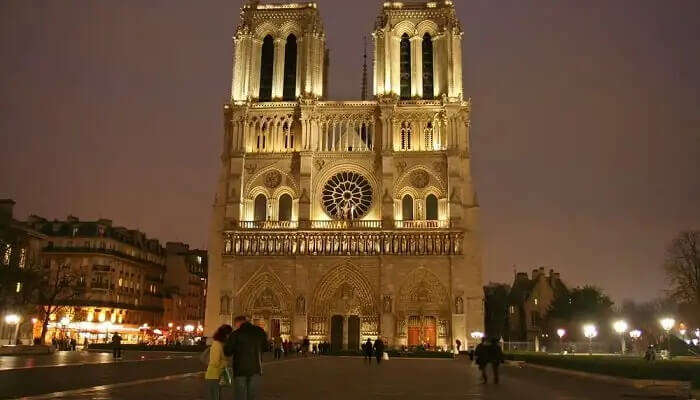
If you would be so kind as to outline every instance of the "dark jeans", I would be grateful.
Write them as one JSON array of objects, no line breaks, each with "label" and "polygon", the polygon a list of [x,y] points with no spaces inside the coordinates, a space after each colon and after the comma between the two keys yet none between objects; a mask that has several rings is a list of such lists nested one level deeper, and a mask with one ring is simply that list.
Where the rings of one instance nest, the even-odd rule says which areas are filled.
[{"label": "dark jeans", "polygon": [[220,390],[219,379],[205,379],[206,393],[206,400],[220,400]]},{"label": "dark jeans", "polygon": [[377,364],[380,364],[382,360],[383,354],[383,352],[381,353],[378,352],[376,355]]},{"label": "dark jeans", "polygon": [[234,378],[235,396],[233,397],[237,400],[259,400],[259,389],[261,382],[261,375],[254,375],[252,376],[238,376]]},{"label": "dark jeans", "polygon": [[372,354],[370,353],[365,353],[365,355],[364,360],[365,360],[369,363],[371,364],[372,356]]},{"label": "dark jeans", "polygon": [[274,358],[276,359],[280,359],[282,354],[282,352],[281,348],[275,348],[274,353]]},{"label": "dark jeans", "polygon": [[494,377],[494,381],[495,383],[499,383],[499,363],[498,363],[489,363],[478,367],[481,369],[482,377],[485,384],[488,380],[487,369],[489,365],[490,364],[493,372]]},{"label": "dark jeans", "polygon": [[113,358],[121,358],[121,348],[118,346],[114,346],[113,349]]}]

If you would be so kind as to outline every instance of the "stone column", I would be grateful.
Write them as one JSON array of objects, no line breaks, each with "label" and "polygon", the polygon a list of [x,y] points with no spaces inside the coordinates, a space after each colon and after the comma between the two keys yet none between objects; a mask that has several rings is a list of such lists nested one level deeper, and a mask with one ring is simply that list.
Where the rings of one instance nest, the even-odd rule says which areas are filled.
[{"label": "stone column", "polygon": [[418,36],[414,36],[410,38],[411,58],[411,93],[412,97],[422,97],[422,38]]},{"label": "stone column", "polygon": [[248,97],[256,99],[259,97],[260,85],[260,69],[262,45],[262,40],[253,37],[252,42],[252,51],[250,55],[249,66],[246,79],[248,79],[249,83],[247,95]]},{"label": "stone column", "polygon": [[274,41],[274,56],[273,75],[272,96],[273,100],[282,98],[283,92],[284,64],[286,39],[276,38]]},{"label": "stone column", "polygon": [[443,35],[437,35],[431,39],[433,43],[433,71],[434,97],[439,98],[441,94],[445,92],[442,86],[444,81],[443,74],[443,70],[444,58],[442,48],[442,41],[441,39]]}]

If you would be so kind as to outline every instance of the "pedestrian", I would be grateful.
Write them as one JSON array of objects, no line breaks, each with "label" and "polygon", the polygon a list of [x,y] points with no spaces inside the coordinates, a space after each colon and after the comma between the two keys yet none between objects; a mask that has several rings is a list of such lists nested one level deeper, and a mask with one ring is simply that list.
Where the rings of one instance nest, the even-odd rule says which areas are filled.
[{"label": "pedestrian", "polygon": [[77,347],[77,340],[75,338],[71,338],[70,341],[70,345],[71,351],[76,351]]},{"label": "pedestrian", "polygon": [[230,325],[224,324],[217,329],[212,338],[212,343],[209,349],[209,358],[205,378],[205,383],[207,400],[220,400],[220,380],[229,362],[223,351],[223,347],[233,329]]},{"label": "pedestrian", "polygon": [[381,363],[383,355],[384,355],[384,350],[385,346],[383,340],[379,337],[375,340],[373,348],[375,356],[377,361],[377,366]]},{"label": "pedestrian", "polygon": [[487,373],[486,371],[486,367],[488,363],[488,351],[487,347],[486,338],[482,338],[482,342],[477,345],[474,351],[475,361],[481,372],[482,376],[482,383],[487,383],[488,379]]},{"label": "pedestrian", "polygon": [[259,399],[259,390],[261,383],[262,370],[261,365],[261,355],[267,344],[267,335],[263,329],[250,323],[245,316],[237,316],[234,320],[234,325],[235,329],[226,342],[224,349],[224,354],[228,357],[233,356],[233,368],[235,400],[255,400]]},{"label": "pedestrian", "polygon": [[116,359],[121,359],[121,344],[122,338],[119,334],[119,333],[115,332],[113,335],[111,340],[113,352],[113,358]]},{"label": "pedestrian", "polygon": [[497,338],[492,338],[488,347],[487,348],[488,355],[487,356],[488,361],[491,365],[494,378],[494,383],[497,384],[499,383],[499,368],[500,364],[504,361],[503,353],[499,342]]},{"label": "pedestrian", "polygon": [[274,348],[274,356],[275,360],[277,360],[281,359],[282,353],[282,340],[280,336],[279,335],[274,338],[273,344]]},{"label": "pedestrian", "polygon": [[306,356],[307,358],[310,345],[310,341],[308,337],[304,337],[303,341],[302,342],[302,353],[305,358]]},{"label": "pedestrian", "polygon": [[318,345],[317,343],[313,343],[312,348],[312,353],[313,355],[317,355],[318,353]]},{"label": "pedestrian", "polygon": [[654,350],[654,346],[653,345],[649,345],[645,353],[644,359],[647,361],[655,361],[656,357],[656,354]]},{"label": "pedestrian", "polygon": [[366,342],[363,344],[362,348],[364,355],[364,361],[367,361],[371,366],[372,355],[373,345],[370,338],[367,338]]},{"label": "pedestrian", "polygon": [[458,355],[461,350],[461,347],[462,343],[459,339],[456,339],[456,344]]},{"label": "pedestrian", "polygon": [[88,350],[89,344],[88,338],[86,337],[84,338],[83,347],[83,351],[84,351]]}]

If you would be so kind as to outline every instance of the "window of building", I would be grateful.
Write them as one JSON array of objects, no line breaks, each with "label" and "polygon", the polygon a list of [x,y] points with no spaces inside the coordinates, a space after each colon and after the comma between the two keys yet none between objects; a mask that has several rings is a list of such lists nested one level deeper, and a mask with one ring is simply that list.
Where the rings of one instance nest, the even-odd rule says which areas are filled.
[{"label": "window of building", "polygon": [[538,305],[539,301],[538,302],[538,298],[534,298],[534,299],[533,301],[535,305]]},{"label": "window of building", "polygon": [[267,197],[263,194],[259,194],[254,201],[254,221],[263,221],[267,219]]},{"label": "window of building", "polygon": [[284,145],[285,149],[293,149],[294,147],[294,136],[292,131],[288,122],[284,122],[283,127]]},{"label": "window of building", "polygon": [[438,220],[438,200],[436,196],[430,193],[426,198],[426,220]]},{"label": "window of building", "polygon": [[409,122],[403,122],[401,126],[401,149],[404,150],[410,150],[411,148],[411,140],[412,130],[411,123]]},{"label": "window of building", "polygon": [[423,36],[422,47],[422,70],[423,98],[428,99],[432,99],[434,95],[433,73],[434,75],[433,66],[433,47],[431,35],[427,33]]},{"label": "window of building", "polygon": [[16,285],[16,293],[20,293],[21,289],[22,289],[22,284],[21,282],[17,282]]},{"label": "window of building", "polygon": [[405,33],[401,36],[400,49],[400,99],[411,99],[411,82],[412,78],[411,73],[411,48],[409,36]]},{"label": "window of building", "polygon": [[410,195],[406,194],[403,198],[402,201],[402,219],[405,220],[413,220],[414,218],[414,203],[413,199]]},{"label": "window of building", "polygon": [[433,150],[434,146],[434,130],[432,122],[428,122],[426,125],[424,133],[425,141],[425,149],[428,150]]},{"label": "window of building", "polygon": [[296,97],[296,82],[297,60],[297,39],[294,34],[290,34],[287,38],[285,49],[284,74],[283,95],[283,100],[288,101],[293,101]]},{"label": "window of building", "polygon": [[288,194],[283,194],[279,199],[278,221],[291,221],[292,213],[292,197]]},{"label": "window of building", "polygon": [[263,41],[261,56],[259,101],[272,101],[272,96],[273,68],[274,62],[274,40],[271,35],[267,35]]},{"label": "window of building", "polygon": [[509,305],[509,310],[510,314],[515,314],[515,307],[511,305],[510,307]]},{"label": "window of building", "polygon": [[24,268],[26,264],[26,250],[27,249],[24,248],[20,249],[19,267],[20,268]]},{"label": "window of building", "polygon": [[5,265],[9,265],[11,257],[12,249],[11,245],[9,243],[5,243],[3,247],[2,262]]},{"label": "window of building", "polygon": [[261,128],[258,132],[257,141],[257,149],[260,150],[264,150],[266,146],[266,140],[267,132],[269,128],[270,124],[269,120],[268,122],[263,123]]}]

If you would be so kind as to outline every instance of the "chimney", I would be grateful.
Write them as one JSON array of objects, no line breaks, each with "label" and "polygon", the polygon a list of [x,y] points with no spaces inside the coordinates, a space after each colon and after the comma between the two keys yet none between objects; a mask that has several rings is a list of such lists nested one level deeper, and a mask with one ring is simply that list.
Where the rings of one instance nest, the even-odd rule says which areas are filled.
[{"label": "chimney", "polygon": [[10,199],[0,199],[0,220],[7,221],[11,220],[13,217],[13,208],[15,204],[16,204],[14,200]]}]

